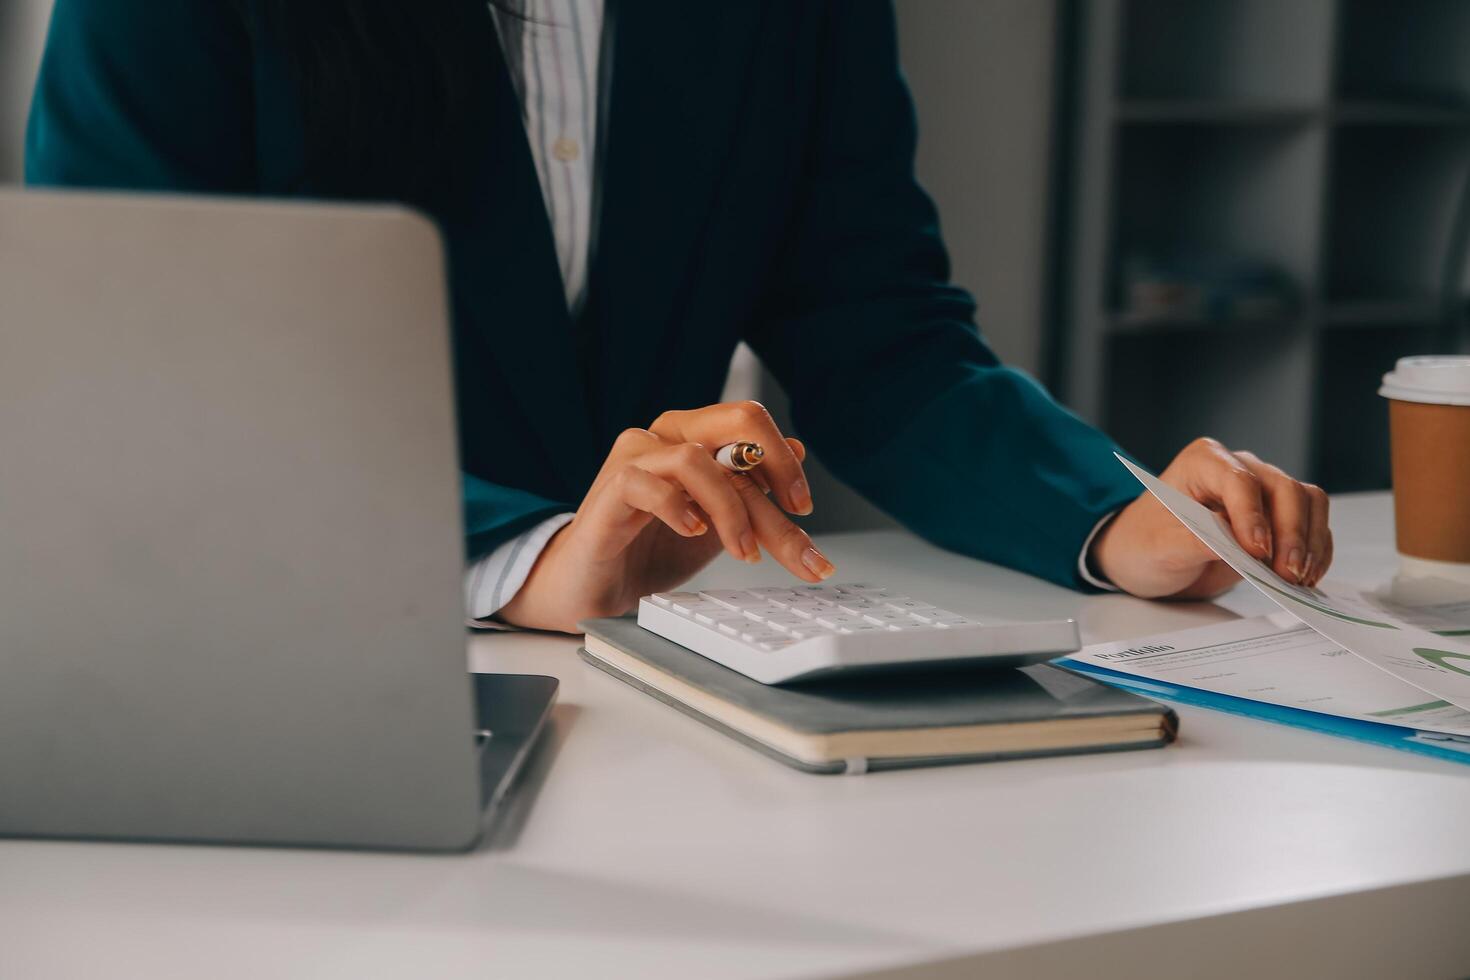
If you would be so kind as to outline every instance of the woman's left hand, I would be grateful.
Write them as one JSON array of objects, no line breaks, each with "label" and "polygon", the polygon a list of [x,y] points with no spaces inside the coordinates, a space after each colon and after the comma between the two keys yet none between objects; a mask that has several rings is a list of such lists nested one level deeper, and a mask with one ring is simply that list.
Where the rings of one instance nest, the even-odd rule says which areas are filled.
[{"label": "woman's left hand", "polygon": [[[1214,439],[1199,439],[1184,448],[1159,478],[1226,517],[1239,543],[1251,554],[1267,562],[1284,580],[1312,586],[1322,579],[1333,559],[1333,543],[1328,521],[1328,497],[1319,487],[1300,482],[1248,452],[1231,452]],[[1095,538],[1088,559],[1091,568],[1120,589],[1143,598],[1207,599],[1233,587],[1239,576],[1150,494],[1145,493],[1119,513]]]}]

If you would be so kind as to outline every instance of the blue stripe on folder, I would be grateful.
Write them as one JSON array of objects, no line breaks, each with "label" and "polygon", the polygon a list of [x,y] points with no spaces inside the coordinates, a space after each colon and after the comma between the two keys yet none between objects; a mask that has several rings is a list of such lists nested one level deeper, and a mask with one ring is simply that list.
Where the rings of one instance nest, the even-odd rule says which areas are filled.
[{"label": "blue stripe on folder", "polygon": [[1239,697],[1145,680],[1113,670],[1064,658],[1052,663],[1098,679],[1136,694],[1273,722],[1306,729],[1370,744],[1380,745],[1470,765],[1470,740],[1449,736],[1436,737],[1395,725],[1345,718],[1304,709],[1272,704]]}]

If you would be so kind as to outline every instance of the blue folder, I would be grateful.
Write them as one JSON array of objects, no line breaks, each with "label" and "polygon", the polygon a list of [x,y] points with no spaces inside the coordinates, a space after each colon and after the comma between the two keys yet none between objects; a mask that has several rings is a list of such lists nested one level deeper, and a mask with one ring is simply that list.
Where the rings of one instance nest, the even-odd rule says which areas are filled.
[{"label": "blue folder", "polygon": [[1113,670],[1064,658],[1053,663],[1140,695],[1274,722],[1368,743],[1421,754],[1470,765],[1470,739],[1421,732],[1395,725],[1340,717],[1310,710],[1272,704],[1244,698],[1146,680]]}]

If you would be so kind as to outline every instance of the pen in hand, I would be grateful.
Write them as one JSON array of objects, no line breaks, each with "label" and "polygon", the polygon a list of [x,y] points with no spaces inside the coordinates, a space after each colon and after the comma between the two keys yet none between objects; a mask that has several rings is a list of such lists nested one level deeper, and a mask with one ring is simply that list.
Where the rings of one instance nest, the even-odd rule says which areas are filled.
[{"label": "pen in hand", "polygon": [[764,460],[764,450],[758,443],[741,441],[724,446],[715,453],[715,460],[725,468],[733,472],[749,472]]}]

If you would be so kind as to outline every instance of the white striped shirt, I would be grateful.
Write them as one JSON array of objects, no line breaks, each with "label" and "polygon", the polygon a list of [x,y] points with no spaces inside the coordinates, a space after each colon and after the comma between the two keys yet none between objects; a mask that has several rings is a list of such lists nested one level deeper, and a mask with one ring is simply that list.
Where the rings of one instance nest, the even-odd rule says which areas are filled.
[{"label": "white striped shirt", "polygon": [[585,298],[594,201],[597,128],[598,80],[604,7],[603,0],[515,0],[493,8],[506,61],[523,107],[523,120],[554,235],[569,310],[578,313]]},{"label": "white striped shirt", "polygon": [[[568,307],[574,316],[580,313],[586,295],[597,175],[596,168],[598,89],[604,10],[604,0],[510,0],[491,7],[508,67],[522,105],[523,119],[553,234]],[[516,595],[547,542],[574,516],[569,513],[554,516],[499,546],[489,555],[470,566],[465,576],[466,606],[472,626],[496,628],[490,618]]]}]

